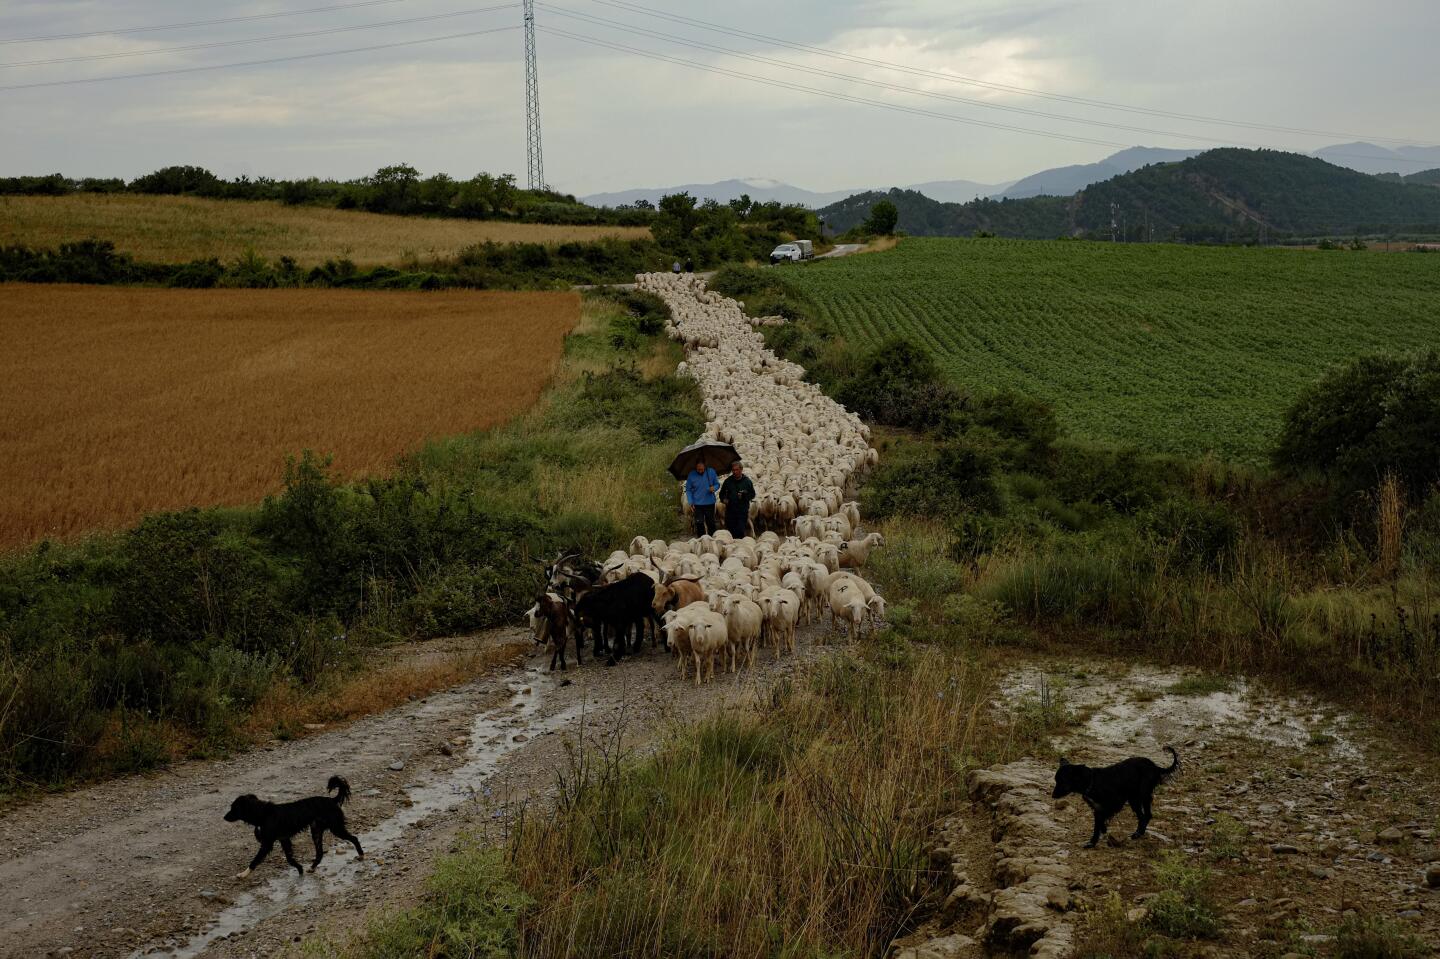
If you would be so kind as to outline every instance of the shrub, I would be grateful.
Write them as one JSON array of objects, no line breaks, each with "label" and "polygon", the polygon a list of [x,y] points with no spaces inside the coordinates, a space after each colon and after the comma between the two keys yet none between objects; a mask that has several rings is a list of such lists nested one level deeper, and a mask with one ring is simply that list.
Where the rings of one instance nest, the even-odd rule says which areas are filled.
[{"label": "shrub", "polygon": [[835,395],[838,401],[867,420],[887,425],[923,429],[957,416],[961,403],[960,393],[943,381],[939,367],[931,354],[912,340],[902,336],[894,336],[885,340],[864,356],[859,371],[838,387]]},{"label": "shrub", "polygon": [[1214,893],[1214,875],[1206,866],[1192,864],[1179,852],[1167,852],[1155,868],[1157,879],[1163,887],[1149,905],[1149,922],[1162,933],[1177,938],[1213,938],[1221,932],[1222,924]]},{"label": "shrub", "polygon": [[1336,959],[1418,959],[1431,953],[1423,941],[1400,928],[1391,921],[1379,916],[1356,916],[1344,919],[1336,934]]},{"label": "shrub", "polygon": [[900,515],[943,518],[960,516],[971,511],[994,513],[1001,510],[1001,499],[996,479],[996,463],[988,451],[972,446],[963,440],[955,440],[923,449],[919,454],[885,460],[860,493],[866,514],[878,518]]},{"label": "shrub", "polygon": [[1325,474],[1345,493],[1371,488],[1387,473],[1393,473],[1412,491],[1423,490],[1440,480],[1440,351],[1433,350],[1409,357],[1365,356],[1328,373],[1300,395],[1287,413],[1273,457],[1278,466],[1292,470],[1314,470]]},{"label": "shrub", "polygon": [[1217,569],[1239,542],[1242,529],[1233,512],[1221,504],[1207,504],[1183,497],[1171,497],[1144,509],[1137,517],[1140,529],[1154,547],[1163,550],[1188,565]]}]

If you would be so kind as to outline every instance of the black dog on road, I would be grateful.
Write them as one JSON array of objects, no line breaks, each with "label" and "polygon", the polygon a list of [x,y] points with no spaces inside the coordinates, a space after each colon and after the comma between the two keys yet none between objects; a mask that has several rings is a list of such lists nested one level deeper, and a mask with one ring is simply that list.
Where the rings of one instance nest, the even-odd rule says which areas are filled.
[{"label": "black dog on road", "polygon": [[1143,836],[1152,817],[1151,805],[1155,788],[1170,779],[1180,768],[1180,760],[1175,748],[1166,745],[1165,749],[1174,759],[1169,768],[1162,768],[1148,758],[1134,757],[1104,768],[1092,768],[1086,765],[1069,763],[1063,758],[1056,774],[1053,798],[1058,799],[1074,793],[1080,794],[1094,814],[1094,831],[1085,848],[1094,848],[1107,829],[1109,820],[1128,804],[1137,816],[1138,826],[1131,839]]},{"label": "black dog on road", "polygon": [[278,840],[288,863],[303,876],[305,871],[293,854],[292,837],[308,828],[315,846],[315,857],[311,867],[312,873],[323,858],[323,835],[326,829],[338,838],[353,844],[360,859],[364,858],[363,850],[357,837],[348,832],[341,807],[351,794],[350,786],[343,777],[335,775],[327,782],[327,791],[336,791],[335,797],[315,796],[287,803],[274,803],[262,800],[251,794],[243,795],[235,799],[224,818],[228,822],[242,821],[252,826],[260,848],[248,867],[235,878],[244,879],[268,856]]}]

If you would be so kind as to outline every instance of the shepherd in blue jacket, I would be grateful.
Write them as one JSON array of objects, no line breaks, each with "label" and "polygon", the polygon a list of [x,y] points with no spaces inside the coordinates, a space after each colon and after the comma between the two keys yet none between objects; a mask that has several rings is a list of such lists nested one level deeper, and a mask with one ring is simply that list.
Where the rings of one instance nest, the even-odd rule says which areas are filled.
[{"label": "shepherd in blue jacket", "polygon": [[718,476],[714,470],[707,467],[704,458],[696,460],[695,469],[687,475],[685,485],[687,498],[693,509],[695,533],[697,537],[708,534],[713,535],[716,530],[715,508],[716,496],[719,486]]}]

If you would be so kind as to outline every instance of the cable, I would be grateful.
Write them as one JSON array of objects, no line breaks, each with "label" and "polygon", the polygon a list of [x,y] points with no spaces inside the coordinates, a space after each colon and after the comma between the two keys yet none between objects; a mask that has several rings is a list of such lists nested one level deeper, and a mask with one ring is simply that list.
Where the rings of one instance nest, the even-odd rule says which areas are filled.
[{"label": "cable", "polygon": [[156,31],[201,26],[237,23],[376,6],[404,2],[408,0],[361,0],[357,2],[298,10],[215,19],[65,34],[12,38],[0,38],[0,44],[51,41]]},{"label": "cable", "polygon": [[511,2],[494,6],[447,13],[294,33],[242,39],[191,44],[146,50],[120,52],[104,54],[0,63],[0,69],[15,67],[58,64],[166,54],[213,48],[293,39],[335,34],[432,21],[517,8],[520,4]]},{"label": "cable", "polygon": [[990,109],[1042,118],[1143,134],[1150,136],[1166,137],[1231,146],[1243,146],[1265,150],[1269,145],[1123,124],[1069,116],[985,101],[874,80],[735,50],[589,15],[577,13],[546,3],[540,3],[541,7],[550,12],[593,24],[645,35],[697,49],[709,51],[807,73],[884,89]]},{"label": "cable", "polygon": [[729,76],[783,89],[800,91],[832,99],[878,107],[888,110],[965,124],[1023,133],[1073,142],[1124,148],[1127,144],[1075,135],[1051,132],[963,117],[875,100],[772,79],[719,67],[704,65],[689,60],[583,35],[547,26],[536,26],[545,33],[584,43],[708,72]]},{"label": "cable", "polygon": [[657,17],[686,25],[862,64],[1001,91],[1107,109],[1169,118],[1286,133],[1347,139],[1415,144],[1418,140],[1281,126],[1149,108],[1109,101],[1063,94],[989,81],[948,72],[930,70],[852,54],[728,27],[711,22],[673,14],[624,0],[590,0],[595,3],[634,13]]},{"label": "cable", "polygon": [[50,81],[23,84],[0,86],[0,92],[36,88],[75,85],[109,81],[174,75],[320,58],[339,55],[397,48],[456,39],[486,35],[520,29],[519,25],[515,25],[419,39],[378,44],[360,47],[240,62],[168,69],[141,73]]}]

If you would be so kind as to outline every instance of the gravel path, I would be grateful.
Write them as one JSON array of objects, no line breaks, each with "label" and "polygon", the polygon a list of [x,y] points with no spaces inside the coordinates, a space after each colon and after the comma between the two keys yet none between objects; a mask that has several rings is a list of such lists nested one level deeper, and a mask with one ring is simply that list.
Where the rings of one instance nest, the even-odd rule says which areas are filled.
[{"label": "gravel path", "polygon": [[[222,761],[185,763],[159,774],[119,780],[40,800],[0,818],[0,953],[4,957],[166,955],[265,956],[322,927],[346,929],[381,907],[412,901],[432,862],[459,834],[504,815],[505,806],[544,794],[566,763],[565,740],[622,733],[628,745],[641,746],[675,717],[690,719],[727,702],[745,702],[755,689],[826,649],[806,642],[797,656],[777,662],[762,654],[753,674],[726,675],[703,687],[678,681],[671,657],[649,651],[614,668],[592,665],[550,675],[538,653],[525,664],[300,741],[275,744]],[[234,796],[248,792],[279,800],[317,794],[332,773],[346,775],[355,792],[346,814],[368,851],[364,863],[327,836],[327,855],[318,872],[298,878],[278,850],[247,880],[234,879],[256,848],[249,828],[221,820]],[[476,642],[514,642],[522,633],[510,629],[478,638]],[[296,844],[297,858],[309,863],[308,839]]]}]

